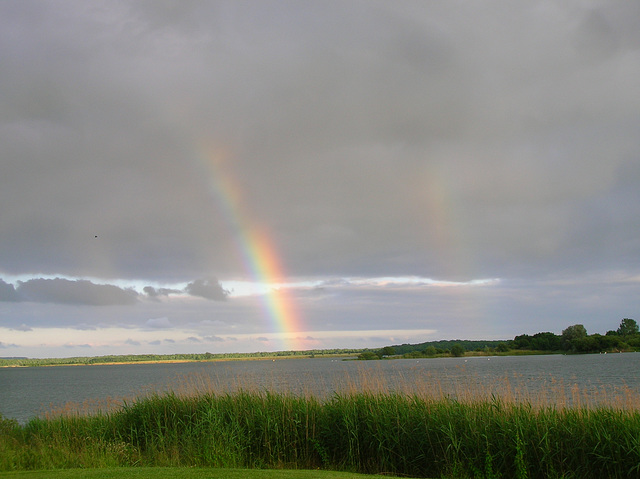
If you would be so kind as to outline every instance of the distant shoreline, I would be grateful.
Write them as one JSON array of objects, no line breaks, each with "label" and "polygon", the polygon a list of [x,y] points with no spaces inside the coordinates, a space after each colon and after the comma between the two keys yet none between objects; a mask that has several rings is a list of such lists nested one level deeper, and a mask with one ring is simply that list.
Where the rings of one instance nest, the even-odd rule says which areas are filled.
[{"label": "distant shoreline", "polygon": [[219,362],[248,360],[253,361],[272,361],[290,359],[307,359],[323,357],[328,358],[343,358],[352,357],[358,353],[354,353],[316,354],[294,354],[288,355],[284,354],[257,356],[253,353],[249,353],[245,356],[223,357],[199,358],[163,359],[165,358],[139,360],[133,359],[129,359],[106,361],[99,361],[100,356],[96,357],[66,358],[50,358],[34,359],[30,358],[12,359],[0,359],[0,368],[20,368],[43,367],[74,366],[130,365],[131,364],[169,364],[192,363]]}]

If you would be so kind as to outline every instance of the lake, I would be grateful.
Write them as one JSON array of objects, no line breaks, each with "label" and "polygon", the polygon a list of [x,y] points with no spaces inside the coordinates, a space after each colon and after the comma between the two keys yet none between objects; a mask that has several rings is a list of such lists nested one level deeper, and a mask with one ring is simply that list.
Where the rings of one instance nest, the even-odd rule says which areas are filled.
[{"label": "lake", "polygon": [[383,361],[346,361],[331,358],[221,361],[193,363],[137,364],[16,368],[0,368],[0,415],[24,422],[33,417],[52,411],[71,410],[90,411],[99,408],[117,407],[126,401],[151,393],[172,390],[181,393],[207,390],[230,392],[240,389],[312,394],[325,397],[338,392],[366,390],[379,391],[394,390],[417,394],[466,398],[493,394],[507,398],[560,405],[599,403],[605,401],[626,407],[636,403],[640,393],[640,352],[623,354],[518,356],[416,359],[403,359]]}]

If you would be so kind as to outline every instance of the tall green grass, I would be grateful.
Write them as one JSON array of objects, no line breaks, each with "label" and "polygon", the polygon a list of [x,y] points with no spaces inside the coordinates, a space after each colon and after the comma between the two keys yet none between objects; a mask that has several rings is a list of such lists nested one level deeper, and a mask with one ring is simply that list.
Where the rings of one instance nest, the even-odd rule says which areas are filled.
[{"label": "tall green grass", "polygon": [[640,477],[640,411],[621,402],[563,405],[535,403],[505,395],[456,396],[397,391],[387,392],[373,387],[368,390],[347,390],[325,397],[253,390],[226,392],[205,391],[155,394],[125,404],[114,410],[83,415],[74,413],[54,417],[34,419],[24,425],[0,418],[0,470],[50,469],[78,467],[151,466],[188,466],[311,469],[315,468],[415,477],[542,478],[617,478]]}]

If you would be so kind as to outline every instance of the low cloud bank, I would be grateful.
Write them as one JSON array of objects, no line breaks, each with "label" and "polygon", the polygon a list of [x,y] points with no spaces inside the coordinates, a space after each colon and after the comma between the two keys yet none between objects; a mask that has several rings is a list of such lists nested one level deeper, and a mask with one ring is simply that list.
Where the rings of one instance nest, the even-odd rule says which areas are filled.
[{"label": "low cloud bank", "polygon": [[[111,305],[128,305],[135,304],[138,300],[138,293],[131,289],[124,289],[113,285],[103,284],[96,284],[88,280],[70,280],[61,278],[49,279],[38,278],[25,281],[18,281],[17,287],[3,282],[2,288],[8,296],[10,301],[25,301],[41,303],[71,304],[100,306]],[[2,294],[3,301],[6,295]]]},{"label": "low cloud bank", "polygon": [[188,284],[184,291],[193,296],[201,297],[207,299],[221,301],[226,300],[229,292],[222,288],[217,279],[200,279]]},{"label": "low cloud bank", "polygon": [[222,301],[227,299],[228,291],[224,290],[217,279],[198,279],[188,284],[183,290],[167,288],[155,288],[151,286],[145,286],[142,294],[131,288],[124,288],[110,284],[97,284],[85,279],[72,280],[61,278],[48,279],[44,278],[34,278],[26,281],[18,281],[15,285],[0,279],[0,302],[27,302],[99,306],[118,305],[132,305],[138,302],[140,298],[155,300],[177,294],[185,294],[210,300]]}]

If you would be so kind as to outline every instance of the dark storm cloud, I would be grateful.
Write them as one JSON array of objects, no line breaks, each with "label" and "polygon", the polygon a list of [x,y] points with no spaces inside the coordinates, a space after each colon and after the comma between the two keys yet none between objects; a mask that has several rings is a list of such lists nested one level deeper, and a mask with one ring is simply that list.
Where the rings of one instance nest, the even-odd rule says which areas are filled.
[{"label": "dark storm cloud", "polygon": [[[54,275],[139,278],[183,281],[208,274],[246,274],[237,258],[238,232],[209,193],[216,177],[201,164],[207,158],[200,145],[225,154],[251,220],[267,225],[292,274],[419,274],[457,278],[541,274],[560,265],[567,272],[638,266],[637,224],[638,188],[630,188],[628,200],[617,204],[614,196],[626,184],[637,185],[640,148],[636,140],[639,105],[637,91],[640,9],[634,2],[595,2],[593,7],[542,1],[523,4],[494,0],[482,3],[326,2],[307,4],[272,2],[181,2],[173,6],[150,2],[67,3],[53,7],[45,3],[5,2],[0,5],[0,52],[6,76],[0,86],[0,142],[3,146],[0,202],[2,206],[0,261],[8,274],[35,271]],[[587,231],[588,241],[575,248]]]},{"label": "dark storm cloud", "polygon": [[126,290],[113,285],[95,284],[87,280],[77,280],[73,281],[61,278],[45,279],[40,278],[26,281],[19,281],[16,290],[22,301],[27,301],[41,303],[74,304],[99,306],[116,305],[131,305],[137,303],[137,292],[130,290]]},{"label": "dark storm cloud", "polygon": [[184,291],[191,295],[211,300],[222,301],[227,299],[228,293],[227,291],[223,289],[219,282],[215,279],[198,279],[188,284]]}]

